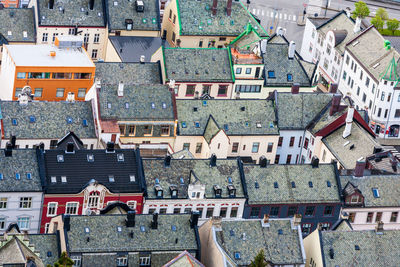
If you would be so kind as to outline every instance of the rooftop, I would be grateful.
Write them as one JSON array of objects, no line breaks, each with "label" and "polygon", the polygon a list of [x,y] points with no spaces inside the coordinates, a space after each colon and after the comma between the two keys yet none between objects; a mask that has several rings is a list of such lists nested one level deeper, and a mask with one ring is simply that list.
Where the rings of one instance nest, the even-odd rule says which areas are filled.
[{"label": "rooftop", "polygon": [[[400,194],[400,176],[396,175],[368,175],[360,178],[356,178],[352,176],[340,176],[342,188],[344,189],[349,182],[355,186],[359,189],[364,197],[364,203],[365,207],[400,207],[400,200],[398,197]],[[377,189],[379,194],[377,198],[373,192],[373,189]]]},{"label": "rooftop", "polygon": [[36,153],[35,149],[12,149],[12,156],[8,157],[5,156],[5,150],[1,149],[0,152],[0,192],[42,192],[42,187],[39,172]]},{"label": "rooftop", "polygon": [[88,184],[96,182],[105,186],[109,190],[114,193],[123,193],[142,192],[142,183],[138,169],[138,159],[135,150],[130,149],[116,150],[112,153],[107,153],[106,150],[75,150],[73,154],[63,150],[55,149],[46,151],[40,159],[43,163],[46,170],[46,193],[52,194],[56,193],[67,194],[72,194],[81,192]]},{"label": "rooftop", "polygon": [[162,267],[190,267],[188,266],[195,267],[204,267],[204,265],[188,252],[186,251],[184,251],[176,257]]},{"label": "rooftop", "polygon": [[[214,135],[220,130],[224,130],[227,135],[274,135],[278,134],[278,129],[274,122],[276,120],[274,111],[273,102],[268,100],[241,99],[239,100],[176,100],[178,118],[179,122],[179,135],[195,135],[199,136],[204,135],[210,140],[213,136],[208,136],[209,134]],[[213,130],[214,133],[208,132]]]},{"label": "rooftop", "polygon": [[[0,22],[1,20],[0,29],[0,34],[9,42],[35,42],[36,40],[35,26],[34,17],[34,12],[32,8],[4,8],[0,10]],[[1,44],[1,37],[0,42]]]},{"label": "rooftop", "polygon": [[319,167],[314,168],[310,165],[269,165],[265,168],[260,167],[260,165],[246,165],[243,166],[249,198],[249,204],[263,204],[267,203],[271,204],[296,203],[325,203],[340,202],[339,189],[333,164],[319,164]]},{"label": "rooftop", "polygon": [[118,84],[104,85],[99,93],[99,102],[101,118],[104,119],[132,120],[132,119],[139,120],[175,120],[172,96],[167,85],[124,85],[123,96],[119,97],[118,94]]},{"label": "rooftop", "polygon": [[293,226],[291,220],[287,219],[269,219],[269,227],[262,227],[262,220],[257,220],[247,219],[249,220],[222,221],[222,231],[216,231],[216,238],[218,243],[230,258],[239,266],[249,266],[261,249],[264,249],[265,260],[273,265],[302,265],[304,262],[302,251],[302,243],[299,238],[298,228]]},{"label": "rooftop", "polygon": [[[81,48],[69,49],[61,49],[53,45],[48,45],[43,44],[39,45],[6,45],[5,47],[8,51],[12,59],[16,66],[55,67],[90,67],[94,68],[95,66],[85,50]],[[52,57],[49,53],[55,51],[56,55]]]},{"label": "rooftop", "polygon": [[103,5],[104,2],[99,0],[93,1],[94,5],[92,11],[89,7],[87,0],[55,0],[54,3],[53,9],[49,8],[49,0],[38,0],[37,2],[39,18],[38,22],[40,26],[74,26],[78,25],[78,27],[105,27],[105,16],[104,12],[105,8]]},{"label": "rooftop", "polygon": [[246,27],[246,26],[249,21],[261,36],[268,36],[267,32],[264,30],[247,10],[239,0],[232,1],[231,16],[227,16],[226,10],[227,0],[219,0],[218,3],[216,16],[212,16],[212,10],[213,0],[207,0],[202,1],[192,0],[176,0],[179,12],[178,17],[180,29],[180,35],[223,36],[237,36],[241,34]]},{"label": "rooftop", "polygon": [[[322,251],[324,266],[328,267],[361,266],[397,266],[400,259],[398,251],[400,250],[400,245],[398,241],[400,238],[400,231],[392,230],[394,231],[384,231],[383,234],[378,234],[374,231],[326,231],[320,232],[320,240],[322,247]],[[333,258],[330,257],[331,251],[333,252]]]},{"label": "rooftop", "polygon": [[216,167],[210,167],[210,159],[171,159],[170,166],[165,166],[163,159],[143,159],[143,168],[148,190],[148,198],[156,198],[156,194],[154,187],[159,184],[164,191],[164,198],[172,198],[170,188],[175,186],[178,191],[177,198],[185,199],[188,198],[188,188],[189,184],[200,184],[205,185],[205,198],[215,198],[214,185],[219,186],[222,190],[221,198],[229,198],[229,193],[227,186],[231,184],[236,188],[236,198],[244,198],[245,194],[243,190],[242,182],[240,174],[240,168],[237,159],[217,159]]},{"label": "rooftop", "polygon": [[91,102],[78,102],[73,103],[63,102],[56,102],[34,101],[30,102],[26,105],[22,105],[17,101],[1,101],[0,103],[4,134],[5,138],[15,135],[17,139],[60,139],[65,136],[68,132],[74,132],[80,139],[89,138],[96,138]]},{"label": "rooftop", "polygon": [[129,63],[103,62],[99,63],[99,62],[95,64],[96,66],[96,70],[95,74],[96,80],[100,80],[102,84],[117,84],[122,81],[126,85],[149,84],[161,84],[161,80],[160,67],[159,63],[147,63],[143,64],[139,63]]},{"label": "rooftop", "polygon": [[159,3],[158,1],[150,0],[142,0],[144,6],[144,10],[140,12],[137,11],[135,5],[136,1],[116,0],[104,0],[107,2],[108,16],[108,25],[110,30],[127,30],[126,21],[128,19],[132,20],[132,30],[155,31],[160,31]]},{"label": "rooftop", "polygon": [[233,82],[233,78],[231,70],[231,64],[229,50],[225,48],[221,49],[211,48],[191,48],[187,49],[183,48],[164,48],[163,51],[165,72],[166,72],[166,80],[174,80],[178,82],[194,82],[198,81],[215,82]]}]

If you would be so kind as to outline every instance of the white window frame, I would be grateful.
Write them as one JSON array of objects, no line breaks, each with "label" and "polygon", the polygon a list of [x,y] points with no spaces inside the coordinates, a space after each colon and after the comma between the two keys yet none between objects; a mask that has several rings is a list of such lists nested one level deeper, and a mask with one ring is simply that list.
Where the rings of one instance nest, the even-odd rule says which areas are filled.
[{"label": "white window frame", "polygon": [[139,258],[139,265],[142,266],[150,266],[151,260],[151,255],[147,255],[149,256],[143,256]]},{"label": "white window frame", "polygon": [[[88,208],[96,208],[96,210],[99,206],[100,202],[100,194],[92,194],[94,195],[89,195],[88,198]],[[97,205],[92,205],[95,203]]]},{"label": "white window frame", "polygon": [[[24,230],[28,230],[30,225],[30,217],[28,216],[20,216],[22,217],[18,217],[17,222],[17,223],[19,227],[19,229]],[[22,227],[25,226],[27,227]],[[23,223],[25,224],[22,224]]]},{"label": "white window frame", "polygon": [[93,43],[99,43],[100,41],[100,34],[96,34],[94,35],[94,39]]},{"label": "white window frame", "polygon": [[81,256],[73,256],[69,257],[74,261],[73,267],[80,267],[81,265]]},{"label": "white window frame", "polygon": [[48,233],[49,229],[50,223],[46,223],[45,226],[45,233]]},{"label": "white window frame", "polygon": [[[78,214],[79,206],[79,202],[68,202],[66,203],[65,214],[72,215],[76,215]],[[68,208],[72,208],[68,206],[72,204],[76,204],[76,212],[74,213],[70,213],[68,212]]]},{"label": "white window frame", "polygon": [[[130,208],[136,210],[137,202],[138,201],[131,200],[126,202],[128,203],[127,204]],[[132,205],[133,203],[135,205]],[[134,207],[132,208],[131,206],[132,206]]]},{"label": "white window frame", "polygon": [[[20,197],[20,206],[19,204],[20,209],[31,209],[32,207],[32,197]],[[27,207],[23,207],[24,205],[25,202]]]},{"label": "white window frame", "polygon": [[5,210],[7,209],[8,199],[7,197],[0,197],[0,210]]},{"label": "white window frame", "polygon": [[[45,216],[49,217],[53,217],[57,215],[58,202],[49,202],[47,205],[47,215]],[[55,205],[54,207],[54,211],[51,213],[50,214],[50,210],[53,206],[54,205]]]},{"label": "white window frame", "polygon": [[117,257],[116,262],[117,266],[127,266],[128,264],[128,257],[126,256],[119,256],[121,257]]}]

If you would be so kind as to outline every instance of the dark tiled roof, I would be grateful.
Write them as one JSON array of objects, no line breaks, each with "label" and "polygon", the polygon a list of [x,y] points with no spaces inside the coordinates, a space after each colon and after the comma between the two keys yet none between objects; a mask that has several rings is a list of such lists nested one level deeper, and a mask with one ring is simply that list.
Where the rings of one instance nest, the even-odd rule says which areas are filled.
[{"label": "dark tiled roof", "polygon": [[[5,8],[0,10],[0,34],[9,42],[36,42],[35,30],[34,13],[32,8]],[[7,35],[10,30],[11,35]],[[26,32],[26,37],[24,36],[24,32]]]},{"label": "dark tiled roof", "polygon": [[124,85],[149,84],[161,84],[160,67],[159,63],[147,63],[143,64],[137,63],[115,63],[104,62],[100,63],[96,63],[96,74],[95,72],[96,79],[100,80],[102,84],[117,84],[122,81]]},{"label": "dark tiled roof", "polygon": [[[216,234],[217,241],[231,259],[233,259],[238,266],[249,266],[261,249],[264,249],[265,260],[273,265],[302,265],[304,262],[299,234],[297,227],[292,226],[292,222],[288,219],[284,220],[272,220],[269,220],[269,227],[263,227],[261,220],[258,220],[222,221],[222,231],[217,231]],[[235,253],[240,253],[240,259],[235,258]]]},{"label": "dark tiled roof", "polygon": [[203,48],[191,48],[187,49],[177,48],[163,48],[164,63],[166,71],[166,79],[171,80],[175,80],[178,82],[194,82],[198,81],[217,82],[233,82],[231,67],[231,62],[229,56],[229,49]]},{"label": "dark tiled roof", "polygon": [[[355,186],[359,189],[364,197],[364,203],[366,207],[382,207],[386,206],[395,207],[400,207],[400,200],[398,196],[400,196],[400,176],[396,175],[372,175],[370,176],[365,176],[362,178],[355,178],[352,176],[341,176],[341,184],[344,188],[349,182]],[[378,189],[379,193],[379,197],[374,197],[372,189],[374,188]]]},{"label": "dark tiled roof", "polygon": [[[70,216],[70,231],[67,231],[69,247],[69,252],[136,252],[140,251],[147,252],[152,252],[163,251],[167,253],[173,251],[178,253],[184,250],[198,250],[194,229],[190,229],[190,215],[176,215],[169,214],[158,216],[158,229],[151,229],[152,215],[135,215],[135,227],[126,227],[126,222],[127,215],[78,216]],[[165,263],[171,259],[171,255],[167,255]],[[85,227],[89,228],[90,233],[85,233]],[[145,232],[141,232],[141,226],[145,226]],[[121,228],[121,232],[116,231],[119,225]],[[172,226],[176,226],[176,231],[172,231]],[[133,238],[129,237],[131,232],[133,232]],[[89,243],[87,237],[91,238]]]},{"label": "dark tiled roof", "polygon": [[[172,185],[176,186],[178,190],[178,198],[187,198],[188,194],[187,189],[189,184],[199,183],[205,186],[205,198],[215,198],[214,189],[214,185],[220,186],[222,190],[222,198],[229,197],[229,193],[227,189],[228,184],[228,177],[232,177],[232,183],[235,187],[236,191],[236,197],[241,198],[245,197],[243,190],[240,174],[238,162],[236,159],[217,159],[217,167],[210,167],[210,159],[171,159],[171,163],[169,167],[165,167],[163,159],[143,159],[143,165],[144,173],[148,190],[148,198],[156,198],[154,187],[156,183],[155,179],[159,179],[159,185],[164,189],[164,198],[171,198],[170,187]],[[183,184],[179,181],[183,177]]]},{"label": "dark tiled roof", "polygon": [[[125,119],[146,120],[174,120],[173,104],[171,92],[169,90],[167,85],[124,85],[124,96],[119,98],[117,92],[118,84],[113,85],[108,85],[102,86],[99,96],[100,113],[102,119],[117,119],[121,120]],[[111,108],[108,108],[108,103],[111,103]],[[126,103],[130,106],[127,108]],[[152,106],[154,103],[154,109]]]},{"label": "dark tiled roof", "polygon": [[391,42],[391,46],[399,53],[400,53],[400,36],[385,36],[385,39],[389,40]]},{"label": "dark tiled roof", "polygon": [[333,30],[333,32],[335,39],[335,47],[341,43],[346,37],[348,33],[347,34],[347,30]]},{"label": "dark tiled roof", "polygon": [[[29,235],[29,244],[33,245],[36,253],[37,251],[40,255],[41,260],[43,261],[45,267],[48,264],[52,265],[53,264],[57,261],[59,257],[58,253],[59,249],[59,245],[56,234],[33,234]],[[51,254],[47,253],[51,251]]]},{"label": "dark tiled roof", "polygon": [[[81,138],[96,138],[92,111],[91,102],[78,102],[73,103],[63,102],[56,102],[36,101],[30,102],[26,105],[20,105],[18,101],[1,101],[1,114],[4,126],[4,136],[8,138],[12,135],[22,139],[59,139],[63,137],[71,131]],[[35,116],[35,122],[31,122],[30,116]],[[13,119],[16,119],[18,125],[13,125]],[[83,120],[87,120],[87,126],[83,126]],[[69,123],[68,118],[72,118],[72,123]]]},{"label": "dark tiled roof", "polygon": [[[301,60],[301,57],[296,53],[293,59],[288,59],[288,52],[289,44],[286,39],[281,36],[274,35],[270,38],[266,46],[266,50],[263,54],[265,70],[265,82],[266,86],[282,86],[291,87],[293,83],[298,83],[302,86],[309,87],[311,86],[312,75],[309,75],[305,68],[309,68],[308,64]],[[275,78],[269,78],[268,71],[275,71]],[[288,81],[288,74],[291,74],[293,81]],[[277,41],[274,39],[282,39],[282,41]],[[307,66],[303,66],[303,64],[307,64]]]},{"label": "dark tiled roof", "polygon": [[93,10],[89,10],[89,5],[87,0],[55,0],[53,9],[49,9],[48,6],[49,0],[38,0],[37,6],[38,4],[39,24],[41,26],[76,26],[77,24],[81,27],[87,26],[102,27],[106,27],[105,23],[104,4],[103,0],[95,0]]},{"label": "dark tiled roof", "polygon": [[[378,234],[374,231],[328,231],[320,232],[320,241],[322,245],[322,254],[324,258],[324,266],[328,267],[345,266],[377,266],[381,267],[392,266],[398,266],[400,259],[398,251],[400,250],[400,231],[392,230],[394,231],[386,231],[382,234]],[[332,249],[334,254],[333,259],[330,258],[330,252]],[[355,245],[359,246],[359,250],[355,250]]]},{"label": "dark tiled roof", "polygon": [[139,62],[141,56],[144,55],[145,57],[145,62],[150,62],[153,54],[162,46],[169,47],[169,43],[159,37],[148,37],[126,36],[109,36],[109,39],[122,62]]},{"label": "dark tiled roof", "polygon": [[[310,165],[269,165],[265,168],[262,168],[258,165],[244,165],[244,170],[249,198],[249,204],[263,204],[267,203],[271,204],[296,203],[325,203],[340,202],[339,191],[333,164],[319,164],[319,168],[314,168]],[[292,182],[295,182],[295,188],[292,187]],[[313,182],[311,188],[309,182]],[[275,188],[276,181],[278,188]],[[328,180],[330,183],[330,188],[328,185]]]},{"label": "dark tiled roof", "polygon": [[316,27],[317,28],[324,24],[325,23],[329,20],[329,18],[317,17],[318,18],[309,17],[308,18],[311,22],[311,23],[315,25]]},{"label": "dark tiled roof", "polygon": [[[36,151],[32,149],[13,149],[11,157],[5,157],[4,150],[0,150],[0,171],[2,175],[2,179],[0,179],[0,192],[19,192],[23,191],[26,192],[30,191],[31,192],[42,191],[41,180],[39,174]],[[27,179],[27,173],[31,173],[31,180]],[[20,176],[20,180],[17,180],[16,177],[17,172]]]},{"label": "dark tiled roof", "polygon": [[131,19],[133,23],[132,30],[156,31],[160,30],[159,6],[158,5],[159,2],[155,0],[142,0],[144,4],[144,12],[136,12],[135,1],[121,0],[104,0],[107,1],[108,15],[108,24],[110,30],[126,30],[125,19]]},{"label": "dark tiled roof", "polygon": [[[179,135],[205,135],[205,130],[211,117],[215,120],[220,129],[224,130],[228,136],[231,135],[273,135],[278,134],[278,127],[274,124],[275,118],[275,113],[272,101],[266,100],[247,100],[242,99],[238,100],[176,100],[179,125]],[[196,128],[195,122],[199,122],[199,128]],[[257,122],[261,123],[261,127],[257,128]],[[186,123],[186,128],[182,128],[182,123]],[[193,110],[197,107],[197,111]]]},{"label": "dark tiled roof", "polygon": [[[59,193],[66,194],[77,193],[84,189],[86,185],[90,183],[93,179],[107,187],[111,192],[118,193],[125,193],[141,192],[141,180],[140,172],[138,172],[136,151],[131,149],[117,150],[114,153],[106,153],[106,150],[76,150],[74,154],[67,153],[63,150],[46,150],[44,154],[44,161],[46,172],[46,193]],[[52,184],[51,180],[51,176],[56,176],[57,182]],[[67,182],[62,184],[61,176],[66,176]],[[58,155],[63,155],[63,162],[58,162]],[[90,163],[88,159],[89,155],[93,155],[94,161]],[[130,182],[130,175],[135,175],[135,182]],[[123,154],[123,161],[118,161],[118,155]],[[114,176],[114,182],[109,181],[109,175]]]},{"label": "dark tiled roof", "polygon": [[280,129],[305,129],[316,116],[320,114],[323,109],[330,103],[332,98],[332,94],[318,93],[298,93],[300,94],[284,93],[277,93],[276,101],[277,100],[276,106],[277,108],[278,124]]},{"label": "dark tiled roof", "polygon": [[193,0],[176,0],[179,7],[180,12],[178,15],[180,19],[179,23],[181,28],[180,35],[196,35],[207,36],[211,35],[230,36],[237,36],[243,32],[243,31],[249,21],[261,36],[268,36],[265,31],[247,11],[243,5],[238,1],[232,1],[232,9],[231,16],[227,16],[226,11],[227,0],[219,0],[218,3],[216,16],[212,16],[211,8],[213,3],[213,0],[205,0],[201,1]]}]

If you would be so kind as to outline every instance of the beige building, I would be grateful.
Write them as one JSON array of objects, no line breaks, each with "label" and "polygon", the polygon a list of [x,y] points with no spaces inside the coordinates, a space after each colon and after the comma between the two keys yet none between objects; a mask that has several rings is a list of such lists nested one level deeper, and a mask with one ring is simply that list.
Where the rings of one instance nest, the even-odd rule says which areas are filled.
[{"label": "beige building", "polygon": [[224,0],[207,0],[203,1],[191,0],[173,0],[166,6],[161,27],[161,36],[167,39],[171,46],[190,48],[199,48],[216,47],[218,48],[227,47],[229,43],[242,33],[248,23],[251,23],[261,36],[269,36],[263,28],[254,18],[240,1]]}]

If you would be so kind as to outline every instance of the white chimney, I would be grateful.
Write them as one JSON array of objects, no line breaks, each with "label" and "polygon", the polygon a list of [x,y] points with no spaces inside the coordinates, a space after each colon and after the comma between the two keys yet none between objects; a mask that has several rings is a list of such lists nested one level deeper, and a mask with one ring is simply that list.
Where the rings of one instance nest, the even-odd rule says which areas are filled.
[{"label": "white chimney", "polygon": [[118,96],[121,97],[124,95],[124,86],[123,82],[119,82],[118,89]]},{"label": "white chimney", "polygon": [[67,96],[66,101],[71,103],[75,102],[75,97],[73,92],[68,92]]},{"label": "white chimney", "polygon": [[29,98],[27,94],[19,94],[18,96],[18,100],[20,105],[27,105],[29,100]]},{"label": "white chimney", "polygon": [[261,51],[263,54],[266,53],[267,41],[266,39],[262,39],[261,42]]},{"label": "white chimney", "polygon": [[355,32],[353,33],[357,33],[360,32],[361,28],[361,18],[359,17],[357,17],[356,20],[353,31]]},{"label": "white chimney", "polygon": [[276,34],[279,36],[283,36],[283,28],[282,27],[278,27],[276,31]]},{"label": "white chimney", "polygon": [[145,63],[145,55],[141,55],[140,58],[140,63]]},{"label": "white chimney", "polygon": [[170,89],[174,89],[175,87],[175,80],[170,80],[169,83],[169,87]]},{"label": "white chimney", "polygon": [[351,17],[351,12],[349,7],[348,6],[345,10],[347,17],[351,18],[349,17]]},{"label": "white chimney", "polygon": [[288,48],[288,57],[289,59],[293,59],[295,54],[296,46],[294,41],[291,41]]},{"label": "white chimney", "polygon": [[354,107],[349,107],[347,113],[346,120],[346,124],[345,129],[342,136],[344,138],[348,137],[351,133],[351,129],[353,120],[354,112]]}]

